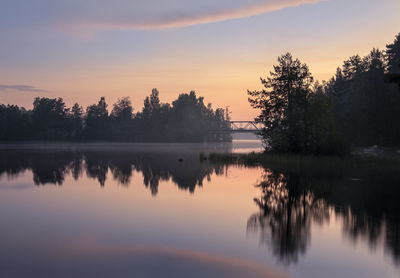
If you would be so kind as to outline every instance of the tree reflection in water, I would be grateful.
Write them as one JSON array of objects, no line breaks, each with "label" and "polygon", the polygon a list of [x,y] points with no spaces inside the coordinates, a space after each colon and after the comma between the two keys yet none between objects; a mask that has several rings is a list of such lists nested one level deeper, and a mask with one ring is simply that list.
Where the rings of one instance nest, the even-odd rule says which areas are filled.
[{"label": "tree reflection in water", "polygon": [[256,186],[261,189],[262,193],[261,197],[254,199],[261,211],[252,215],[248,221],[248,231],[254,233],[258,231],[260,235],[261,242],[269,245],[274,253],[280,261],[286,264],[297,262],[299,255],[304,254],[310,241],[311,220],[321,223],[329,219],[329,209],[324,205],[323,200],[316,199],[312,192],[298,185],[307,184],[307,179],[294,175],[286,175],[273,171],[267,170],[261,183]]},{"label": "tree reflection in water", "polygon": [[35,185],[44,185],[48,184],[63,185],[66,176],[71,175],[76,181],[85,173],[89,178],[96,179],[103,188],[110,173],[113,179],[124,186],[129,186],[131,182],[131,178],[135,171],[142,173],[144,185],[150,189],[152,195],[157,195],[160,181],[166,181],[171,180],[181,189],[194,193],[197,186],[201,187],[204,179],[209,179],[213,173],[220,175],[224,173],[225,166],[221,165],[214,165],[212,166],[207,163],[201,163],[197,154],[181,154],[179,157],[183,159],[184,163],[178,161],[177,157],[168,153],[112,151],[60,151],[54,152],[40,150],[42,151],[0,151],[0,175],[5,174],[9,176],[14,176],[26,170],[31,170],[33,174],[33,180]]},{"label": "tree reflection in water", "polygon": [[371,248],[375,248],[379,244],[383,244],[386,252],[390,254],[396,263],[400,264],[400,229],[398,216],[400,191],[398,178],[394,180],[389,177],[379,178],[369,176],[362,182],[355,183],[351,180],[339,177],[312,177],[295,173],[283,173],[266,169],[261,181],[256,185],[261,191],[261,196],[254,199],[260,211],[250,217],[247,224],[247,232],[251,234],[258,234],[262,245],[267,245],[280,262],[286,265],[296,263],[301,255],[305,253],[311,241],[311,228],[313,224],[322,225],[329,222],[332,217],[336,217],[342,223],[344,235],[353,241],[366,240]]},{"label": "tree reflection in water", "polygon": [[[254,200],[259,210],[248,219],[247,227],[248,233],[258,234],[261,242],[269,247],[280,262],[284,264],[296,263],[307,250],[311,242],[311,225],[323,225],[335,217],[342,223],[344,235],[352,241],[366,240],[371,248],[383,245],[387,254],[393,258],[396,264],[400,264],[400,221],[398,213],[400,209],[400,177],[391,175],[376,176],[367,172],[356,181],[343,176],[307,175],[300,173],[277,171],[265,169],[261,180],[257,185],[261,192],[260,196]],[[212,165],[208,163],[201,163],[197,154],[188,153],[177,156],[170,153],[149,152],[105,151],[84,150],[80,151],[48,151],[40,150],[0,150],[0,175],[4,174],[11,177],[28,170],[32,171],[34,184],[38,186],[50,184],[62,185],[68,175],[78,181],[85,173],[88,178],[96,179],[101,186],[105,186],[107,179],[111,177],[120,184],[129,187],[133,175],[137,172],[142,174],[144,185],[150,190],[152,195],[157,195],[160,182],[170,180],[181,189],[194,193],[196,188],[202,186],[204,179],[210,179],[212,174],[223,175],[227,169],[227,165]],[[183,158],[183,163],[179,162],[177,158]]]}]

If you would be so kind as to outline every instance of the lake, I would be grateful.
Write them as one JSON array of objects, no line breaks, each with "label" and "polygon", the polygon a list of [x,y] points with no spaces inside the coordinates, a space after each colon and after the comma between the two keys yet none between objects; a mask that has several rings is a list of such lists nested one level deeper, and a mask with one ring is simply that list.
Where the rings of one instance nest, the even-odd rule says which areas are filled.
[{"label": "lake", "polygon": [[261,167],[229,166],[200,161],[198,154],[212,152],[242,152],[259,151],[262,147],[258,141],[242,140],[227,144],[34,144],[0,145],[0,277],[247,277],[387,277],[400,278],[400,180],[398,176],[378,176],[368,172],[364,175],[348,176],[283,172]]}]

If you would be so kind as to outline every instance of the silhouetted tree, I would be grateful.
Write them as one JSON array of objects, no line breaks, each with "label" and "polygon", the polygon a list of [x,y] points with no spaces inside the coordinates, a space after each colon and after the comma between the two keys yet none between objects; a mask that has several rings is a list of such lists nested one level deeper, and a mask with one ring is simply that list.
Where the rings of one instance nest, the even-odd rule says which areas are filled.
[{"label": "silhouetted tree", "polygon": [[135,129],[132,119],[133,115],[133,109],[132,104],[128,96],[120,99],[113,105],[113,109],[111,113],[111,120],[112,124],[110,127],[110,133],[113,133],[109,140],[126,141],[131,141],[133,137],[132,133]]},{"label": "silhouetted tree", "polygon": [[107,139],[110,135],[107,131],[109,122],[108,119],[108,114],[107,105],[104,97],[101,98],[98,104],[90,105],[86,110],[86,116],[85,137],[86,139],[95,140],[103,140]]},{"label": "silhouetted tree", "polygon": [[400,33],[399,33],[392,44],[388,44],[387,47],[386,53],[388,64],[388,73],[393,74],[400,74]]},{"label": "silhouetted tree", "polygon": [[307,146],[306,147],[307,151],[314,154],[333,154],[331,155],[348,153],[350,151],[347,145],[336,130],[332,114],[332,107],[331,100],[324,90],[324,85],[319,85],[318,82],[315,86],[315,92],[309,96],[307,113],[306,118],[307,123],[306,142]]},{"label": "silhouetted tree", "polygon": [[400,112],[400,95],[397,86],[386,82],[388,79],[394,82],[396,81],[396,72],[399,61],[400,53],[400,47],[399,36],[397,36],[395,42],[387,47],[386,53],[377,49],[373,49],[366,57],[362,58],[358,55],[352,57],[343,63],[343,69],[338,69],[336,76],[329,81],[325,86],[325,90],[332,100],[333,106],[333,118],[338,131],[346,137],[354,146],[377,145],[400,145],[400,126],[397,121],[389,119],[397,119]]},{"label": "silhouetted tree", "polygon": [[210,105],[206,108],[202,97],[197,97],[195,92],[193,91],[188,94],[181,94],[172,104],[172,105],[161,103],[159,97],[159,93],[157,89],[153,89],[151,95],[145,98],[142,112],[136,115],[136,126],[140,133],[136,137],[143,141],[163,141],[184,142],[213,141],[231,141],[230,135],[220,131],[227,131],[229,127],[228,123],[224,117],[223,109],[213,110]]},{"label": "silhouetted tree", "polygon": [[34,133],[33,138],[35,139],[64,140],[68,138],[69,131],[70,127],[70,122],[67,116],[69,111],[66,107],[64,102],[62,98],[57,98],[53,99],[47,98],[42,98],[36,97],[33,103],[33,123]]},{"label": "silhouetted tree", "polygon": [[[261,133],[263,137],[267,150],[282,152],[305,153],[321,153],[326,149],[315,145],[322,141],[323,137],[316,139],[317,129],[325,131],[331,136],[336,136],[328,110],[324,111],[315,107],[309,112],[311,105],[319,105],[317,100],[322,100],[321,96],[314,96],[312,88],[313,79],[307,65],[301,63],[298,59],[294,59],[290,53],[278,57],[278,65],[274,65],[274,70],[270,72],[270,77],[260,79],[265,89],[258,91],[248,91],[249,101],[252,107],[261,110],[260,114],[256,119],[256,121],[264,124],[264,128]],[[321,111],[321,115],[315,115],[316,111]],[[331,150],[340,150],[334,146]],[[324,117],[324,120],[319,120],[319,116]],[[332,143],[340,140],[331,140]]]},{"label": "silhouetted tree", "polygon": [[[192,91],[188,94],[183,94],[179,95],[178,99],[173,102],[170,114],[168,128],[175,141],[196,141],[196,138],[202,138],[203,140],[222,141],[230,140],[222,133],[218,134],[218,129],[219,130],[228,130],[228,125],[224,118],[224,114],[219,111],[215,112],[210,108],[205,106],[203,97],[197,97],[195,92]],[[209,131],[216,131],[217,133],[213,133]],[[213,138],[212,136],[217,136]]]},{"label": "silhouetted tree", "polygon": [[83,107],[81,106],[77,103],[75,103],[73,107],[71,109],[72,127],[71,139],[82,139],[83,133],[83,120],[84,118]]},{"label": "silhouetted tree", "polygon": [[348,60],[344,61],[343,68],[342,73],[343,71],[343,76],[345,80],[350,80],[352,79],[359,74],[364,73],[367,69],[367,65],[365,59],[363,59],[358,55],[357,55],[350,57]]},{"label": "silhouetted tree", "polygon": [[31,112],[17,106],[13,105],[0,105],[0,140],[5,141],[12,141],[27,140],[31,139],[32,133],[32,117]]},{"label": "silhouetted tree", "polygon": [[305,117],[307,106],[307,100],[308,96],[311,92],[311,87],[313,79],[307,65],[301,63],[298,59],[294,59],[290,53],[278,57],[278,65],[274,65],[274,70],[270,72],[270,77],[260,79],[265,89],[258,91],[248,91],[249,101],[253,108],[261,109],[261,114],[255,119],[259,122],[263,123],[265,126],[262,133],[264,140],[269,149],[276,151],[291,152],[300,152],[305,149],[304,142],[306,127]]},{"label": "silhouetted tree", "polygon": [[396,37],[394,42],[391,44],[387,45],[386,56],[388,63],[388,68],[387,79],[391,82],[395,83],[399,85],[399,91],[400,89],[400,32]]},{"label": "silhouetted tree", "polygon": [[115,118],[116,120],[120,120],[124,121],[132,119],[133,111],[132,103],[131,102],[129,97],[125,97],[118,99],[118,101],[113,105],[113,109],[111,113],[111,117]]}]

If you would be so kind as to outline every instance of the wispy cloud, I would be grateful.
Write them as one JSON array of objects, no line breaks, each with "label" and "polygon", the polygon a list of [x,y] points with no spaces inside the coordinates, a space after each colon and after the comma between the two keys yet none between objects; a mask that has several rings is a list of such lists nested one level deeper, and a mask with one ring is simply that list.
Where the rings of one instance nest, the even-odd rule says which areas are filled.
[{"label": "wispy cloud", "polygon": [[0,91],[12,91],[29,92],[46,92],[48,91],[44,90],[37,88],[33,86],[25,85],[0,85]]},{"label": "wispy cloud", "polygon": [[137,30],[164,29],[178,27],[183,27],[195,25],[249,17],[271,12],[287,8],[300,6],[306,4],[313,4],[330,0],[257,0],[255,1],[244,1],[248,4],[240,5],[236,4],[230,5],[228,4],[223,6],[215,5],[215,7],[200,11],[195,9],[183,11],[178,10],[167,10],[156,15],[148,14],[147,16],[134,14],[128,16],[124,13],[118,18],[113,17],[113,19],[105,17],[101,18],[95,18],[78,19],[77,24],[81,23],[88,26],[103,29],[130,29]]},{"label": "wispy cloud", "polygon": [[55,26],[80,30],[85,27],[99,29],[132,29],[136,30],[151,29],[162,29],[188,26],[248,17],[306,4],[312,4],[330,0],[200,0],[112,0],[61,0],[57,1],[51,0],[34,0],[21,2],[13,0],[5,0],[3,14],[0,9],[0,23],[4,21],[4,26],[15,26],[34,30],[38,23],[41,27],[35,29],[40,31],[42,27],[50,28]]}]

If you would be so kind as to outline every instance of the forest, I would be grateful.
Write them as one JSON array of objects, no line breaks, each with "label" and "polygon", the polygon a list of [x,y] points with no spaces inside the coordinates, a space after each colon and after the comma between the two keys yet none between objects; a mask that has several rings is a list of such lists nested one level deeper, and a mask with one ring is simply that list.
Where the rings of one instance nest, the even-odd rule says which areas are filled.
[{"label": "forest", "polygon": [[296,59],[289,53],[282,55],[267,78],[260,78],[264,89],[253,91],[248,91],[249,101],[252,107],[261,111],[256,120],[265,126],[261,134],[267,150],[282,153],[321,154],[344,154],[349,152],[352,147],[376,146],[396,147],[400,146],[400,34],[398,34],[393,43],[387,45],[385,50],[374,49],[365,57],[355,55],[343,62],[343,66],[338,68],[335,75],[329,81],[315,82],[308,66]]},{"label": "forest", "polygon": [[400,33],[393,43],[388,45],[386,50],[373,49],[370,54],[364,57],[357,55],[351,57],[343,63],[342,68],[338,68],[335,76],[329,82],[322,84],[322,90],[331,98],[334,120],[338,130],[344,135],[346,139],[354,145],[370,145],[399,146],[400,142],[400,84],[399,80],[400,72]]},{"label": "forest", "polygon": [[182,94],[171,104],[160,102],[158,89],[153,89],[150,95],[145,98],[142,111],[134,113],[130,97],[122,97],[113,105],[110,114],[105,98],[101,97],[98,103],[88,106],[86,111],[77,103],[68,109],[62,98],[53,98],[35,97],[33,104],[33,109],[29,110],[13,105],[0,105],[0,141],[7,141],[108,141],[131,142],[197,142],[210,141],[214,142],[231,140],[230,134],[226,131],[229,127],[225,114],[225,110],[220,108],[214,110],[210,103],[206,106],[202,97],[197,97],[194,91],[187,94]]}]

